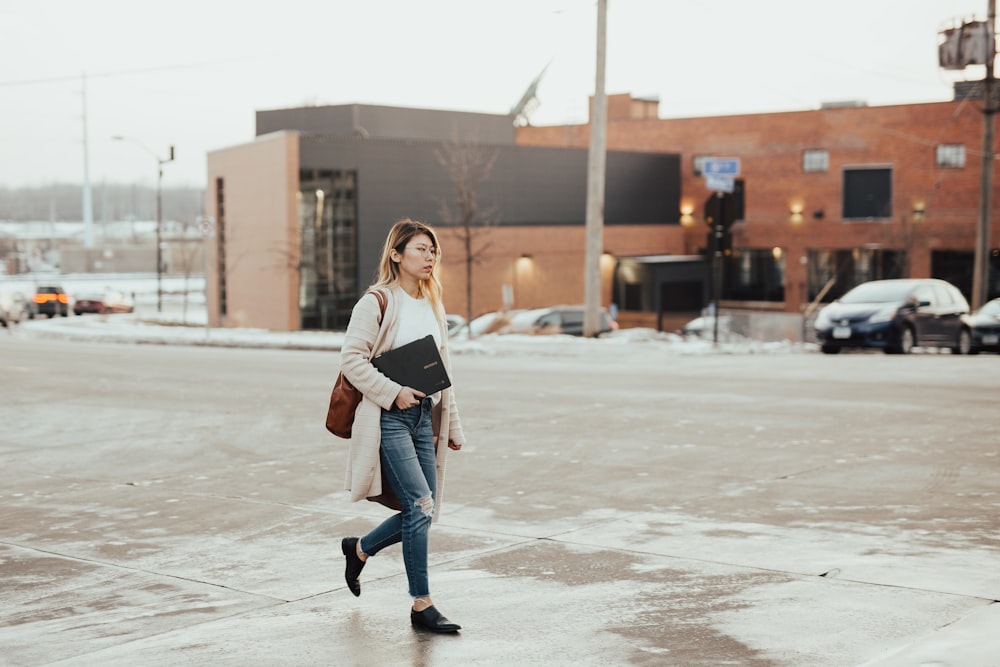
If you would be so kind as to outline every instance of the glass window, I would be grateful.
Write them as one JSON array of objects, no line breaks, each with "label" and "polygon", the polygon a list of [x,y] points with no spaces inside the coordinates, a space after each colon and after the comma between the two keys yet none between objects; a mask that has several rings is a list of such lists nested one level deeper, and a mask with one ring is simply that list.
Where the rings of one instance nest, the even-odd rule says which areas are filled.
[{"label": "glass window", "polygon": [[843,216],[845,220],[883,219],[892,217],[892,170],[888,168],[850,168],[843,171]]},{"label": "glass window", "polygon": [[936,303],[935,295],[933,290],[929,285],[921,284],[913,292],[914,299],[919,303],[927,302],[931,305],[935,305]]},{"label": "glass window", "polygon": [[808,149],[803,152],[803,172],[826,172],[829,167],[829,154],[827,150],[823,149]]},{"label": "glass window", "polygon": [[299,272],[301,329],[341,329],[346,327],[354,304],[359,296],[357,246],[357,208],[355,195],[356,175],[351,171],[302,169],[300,173],[300,182],[298,195],[300,246],[298,256],[293,264]]},{"label": "glass window", "polygon": [[575,325],[579,326],[583,324],[584,320],[584,312],[582,308],[578,310],[572,310],[560,311],[559,315],[561,318],[561,322],[563,326],[570,325]]},{"label": "glass window", "polygon": [[936,284],[933,287],[935,295],[935,303],[939,305],[949,305],[953,304],[954,300],[950,291],[945,286]]},{"label": "glass window", "polygon": [[221,317],[227,315],[227,302],[228,298],[227,279],[227,270],[226,244],[227,222],[225,208],[225,186],[224,179],[220,177],[216,179],[216,226],[215,237],[217,261],[217,268],[218,312]]},{"label": "glass window", "polygon": [[558,313],[548,313],[539,318],[536,324],[541,327],[556,326],[560,324],[560,318]]},{"label": "glass window", "polygon": [[905,266],[905,252],[901,250],[865,248],[831,250],[808,250],[808,291],[810,301],[822,294],[822,302],[828,302],[841,297],[855,286],[870,281],[903,277]]},{"label": "glass window", "polygon": [[840,303],[849,304],[890,303],[905,300],[911,289],[911,285],[907,283],[887,283],[879,281],[872,281],[863,283],[853,288],[840,299]]},{"label": "glass window", "polygon": [[738,249],[725,258],[724,284],[721,297],[728,300],[780,302],[784,300],[784,279],[785,269],[784,254],[781,249],[769,248],[767,249]]},{"label": "glass window", "polygon": [[936,147],[936,152],[935,163],[937,167],[948,168],[964,168],[966,163],[966,153],[964,144],[941,144]]}]

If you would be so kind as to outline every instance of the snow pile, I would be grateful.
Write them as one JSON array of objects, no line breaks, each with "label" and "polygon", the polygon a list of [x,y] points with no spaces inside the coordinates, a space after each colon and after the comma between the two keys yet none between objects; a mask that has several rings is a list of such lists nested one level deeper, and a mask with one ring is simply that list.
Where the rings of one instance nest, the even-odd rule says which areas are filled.
[{"label": "snow pile", "polygon": [[[16,328],[39,337],[124,343],[316,350],[339,350],[343,342],[343,331],[303,331],[281,332],[249,328],[207,328],[204,308],[194,308],[182,313],[175,308],[160,313],[144,308],[132,314],[88,315],[25,321]],[[489,334],[471,338],[459,334],[450,340],[452,354],[536,354],[548,356],[583,356],[594,353],[612,352],[617,348],[652,348],[682,355],[786,353],[814,351],[815,346],[788,342],[762,343],[746,339],[729,339],[716,345],[709,339],[680,336],[648,329],[624,329],[594,339],[563,335]]]},{"label": "snow pile", "polygon": [[[248,328],[211,328],[207,326],[202,278],[163,277],[157,282],[155,275],[82,274],[46,277],[55,284],[62,284],[70,295],[91,291],[95,285],[108,286],[133,296],[136,311],[132,314],[88,315],[27,321],[15,327],[32,336],[125,343],[317,350],[339,350],[343,341],[343,331],[305,331],[281,332]],[[595,339],[562,335],[488,334],[471,338],[461,332],[450,340],[452,354],[535,354],[549,356],[584,356],[593,354],[654,349],[682,355],[732,354],[736,355],[814,352],[817,346],[786,341],[764,343],[726,333],[716,345],[711,339],[667,333],[648,328],[633,328],[614,331]],[[0,278],[0,290],[18,288],[27,293],[47,278],[18,276]]]}]

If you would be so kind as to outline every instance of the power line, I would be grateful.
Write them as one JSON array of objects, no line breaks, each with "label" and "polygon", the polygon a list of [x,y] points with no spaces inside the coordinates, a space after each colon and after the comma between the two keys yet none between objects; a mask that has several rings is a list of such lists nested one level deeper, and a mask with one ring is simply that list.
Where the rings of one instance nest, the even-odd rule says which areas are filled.
[{"label": "power line", "polygon": [[[199,68],[213,65],[229,61],[206,61],[202,62],[157,66],[151,67],[93,73],[88,72],[84,73],[87,78],[102,78],[140,74],[173,70]],[[0,81],[0,87],[7,87],[33,85],[79,80],[82,74],[77,74],[8,81]]]}]

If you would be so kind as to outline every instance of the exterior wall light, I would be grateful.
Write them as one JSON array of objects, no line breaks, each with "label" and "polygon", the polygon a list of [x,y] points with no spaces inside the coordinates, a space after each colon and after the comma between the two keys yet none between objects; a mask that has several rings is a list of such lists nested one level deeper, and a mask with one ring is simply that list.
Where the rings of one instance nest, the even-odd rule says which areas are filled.
[{"label": "exterior wall light", "polygon": [[914,222],[921,222],[925,219],[926,205],[924,201],[916,201],[913,205],[912,213]]},{"label": "exterior wall light", "polygon": [[692,225],[694,222],[693,214],[694,210],[694,205],[688,199],[681,202],[680,211],[681,215],[680,220],[680,224],[687,226]]},{"label": "exterior wall light", "polygon": [[789,208],[790,217],[789,219],[792,224],[800,224],[803,220],[804,205],[801,201],[795,200],[790,203]]}]

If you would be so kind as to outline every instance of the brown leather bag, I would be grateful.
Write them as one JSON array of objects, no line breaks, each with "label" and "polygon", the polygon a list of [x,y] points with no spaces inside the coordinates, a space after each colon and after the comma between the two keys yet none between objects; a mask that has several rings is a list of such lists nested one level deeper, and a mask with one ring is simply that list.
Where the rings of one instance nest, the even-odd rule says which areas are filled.
[{"label": "brown leather bag", "polygon": [[[352,429],[356,411],[362,399],[362,393],[350,383],[341,371],[332,390],[326,420],[326,428],[334,435],[341,438],[349,439],[352,433]],[[372,292],[378,300],[380,308],[379,326],[384,316],[387,305],[386,297],[380,289]]]}]

